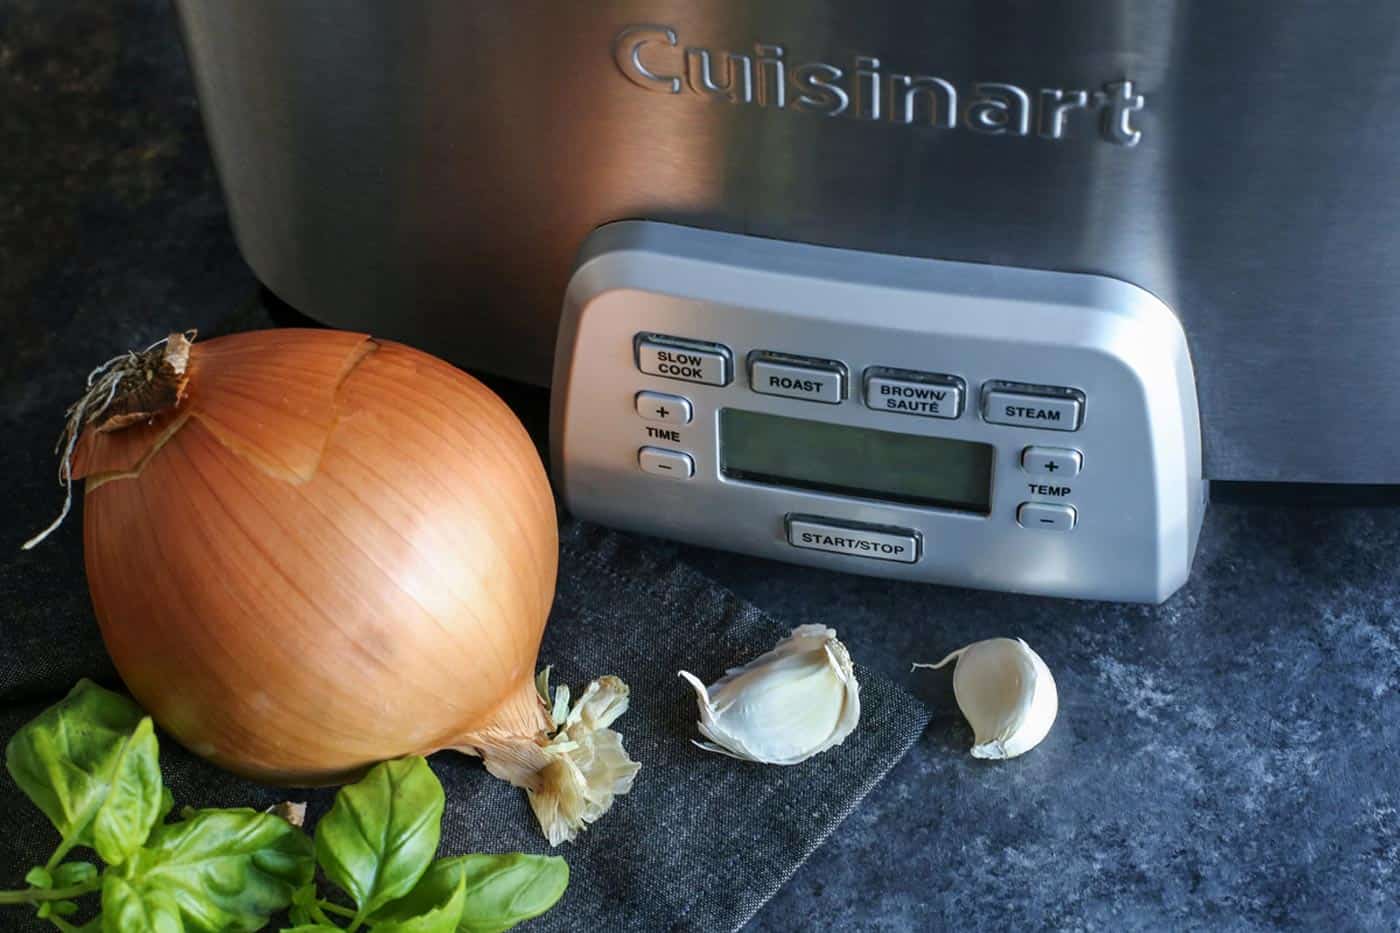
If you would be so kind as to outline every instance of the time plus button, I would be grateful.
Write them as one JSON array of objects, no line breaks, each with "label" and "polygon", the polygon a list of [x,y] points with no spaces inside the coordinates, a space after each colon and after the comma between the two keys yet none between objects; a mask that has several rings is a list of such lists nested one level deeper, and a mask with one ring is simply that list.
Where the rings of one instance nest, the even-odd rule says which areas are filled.
[{"label": "time plus button", "polygon": [[679,425],[688,424],[692,419],[692,407],[690,401],[684,397],[649,391],[641,391],[636,394],[634,403],[636,413],[645,420]]}]

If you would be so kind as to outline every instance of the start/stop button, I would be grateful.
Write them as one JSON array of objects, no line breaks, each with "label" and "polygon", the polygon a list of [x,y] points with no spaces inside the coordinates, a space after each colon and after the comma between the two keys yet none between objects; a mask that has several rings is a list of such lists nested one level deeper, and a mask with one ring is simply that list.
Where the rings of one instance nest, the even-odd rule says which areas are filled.
[{"label": "start/stop button", "polygon": [[918,532],[908,529],[843,522],[807,515],[788,515],[785,521],[788,541],[793,547],[911,564],[917,562],[920,556],[920,537]]}]

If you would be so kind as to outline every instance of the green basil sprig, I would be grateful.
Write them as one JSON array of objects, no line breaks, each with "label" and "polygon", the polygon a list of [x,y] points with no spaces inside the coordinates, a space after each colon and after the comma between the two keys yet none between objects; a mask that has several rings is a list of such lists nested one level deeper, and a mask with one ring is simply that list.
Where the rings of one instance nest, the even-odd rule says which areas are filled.
[{"label": "green basil sprig", "polygon": [[[562,895],[568,883],[568,865],[560,858],[522,854],[457,856],[435,860],[445,799],[441,785],[421,756],[376,764],[360,782],[341,789],[312,839],[282,817],[246,809],[184,809],[178,821],[165,822],[175,802],[160,776],[157,740],[151,720],[131,701],[83,679],[63,700],[20,729],[6,747],[6,765],[13,779],[56,827],[60,840],[50,860],[25,874],[26,889],[0,892],[0,905],[29,905],[64,933],[246,933],[264,928],[274,913],[287,909],[294,925],[288,933],[367,930],[371,933],[495,933],[547,911]],[[316,865],[350,897],[353,908],[319,896],[314,880]],[[68,919],[81,911],[77,898],[100,892],[100,912],[80,925]],[[66,858],[73,849],[91,848],[105,865]]]},{"label": "green basil sprig", "polygon": [[515,853],[503,855],[470,855],[435,859],[445,798],[441,785],[423,757],[413,757],[377,764],[359,783],[341,789],[330,811],[316,824],[315,857],[326,876],[350,896],[354,910],[316,897],[312,888],[296,893],[291,912],[295,933],[338,929],[330,915],[347,919],[349,931],[366,926],[373,933],[497,933],[545,912],[561,898],[568,884],[568,866],[562,858]]}]

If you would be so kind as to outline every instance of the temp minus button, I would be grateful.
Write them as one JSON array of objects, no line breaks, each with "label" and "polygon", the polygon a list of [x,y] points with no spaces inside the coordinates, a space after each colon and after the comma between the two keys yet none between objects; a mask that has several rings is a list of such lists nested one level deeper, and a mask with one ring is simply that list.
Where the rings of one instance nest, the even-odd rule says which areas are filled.
[{"label": "temp minus button", "polygon": [[786,519],[788,543],[794,547],[903,563],[915,563],[919,558],[920,537],[917,532],[906,529],[850,523],[839,523],[813,516],[789,515]]}]

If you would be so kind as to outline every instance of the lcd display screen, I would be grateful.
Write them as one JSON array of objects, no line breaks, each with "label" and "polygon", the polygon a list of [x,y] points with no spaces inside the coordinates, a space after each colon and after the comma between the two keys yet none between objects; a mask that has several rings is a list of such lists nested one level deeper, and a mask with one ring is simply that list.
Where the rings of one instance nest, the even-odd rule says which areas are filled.
[{"label": "lcd display screen", "polygon": [[993,451],[992,445],[952,439],[899,433],[734,409],[720,410],[720,457],[722,474],[729,478],[907,504],[932,506],[985,514],[989,512]]}]

